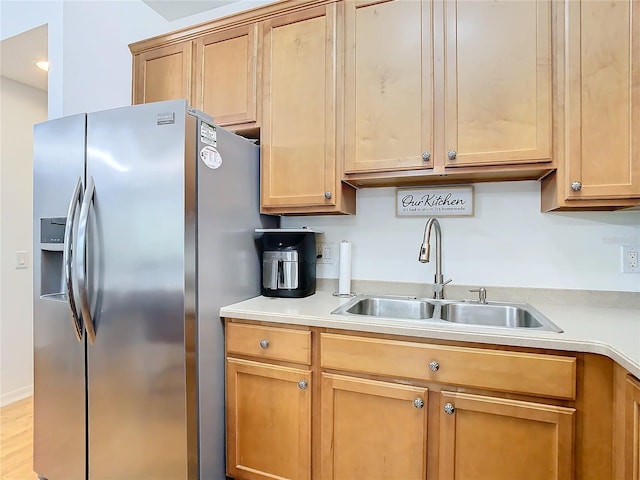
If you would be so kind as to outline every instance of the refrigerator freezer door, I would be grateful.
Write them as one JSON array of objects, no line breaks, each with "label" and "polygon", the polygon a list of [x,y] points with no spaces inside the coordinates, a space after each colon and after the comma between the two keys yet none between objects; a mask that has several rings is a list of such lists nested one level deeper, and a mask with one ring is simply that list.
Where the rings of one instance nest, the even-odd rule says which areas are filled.
[{"label": "refrigerator freezer door", "polygon": [[187,412],[195,402],[195,392],[186,389],[186,371],[193,351],[185,353],[185,336],[190,333],[185,327],[185,188],[196,183],[194,178],[185,178],[185,139],[186,101],[179,100],[140,105],[90,114],[87,120],[87,178],[93,177],[95,184],[93,206],[89,212],[87,231],[87,294],[95,328],[95,343],[87,348],[89,476],[90,480],[135,479],[172,480],[187,479],[192,463],[197,461],[197,451],[188,452],[188,431]]},{"label": "refrigerator freezer door", "polygon": [[[69,205],[64,228],[64,239],[62,260],[63,260],[65,293],[66,293],[72,316],[74,332],[78,341],[83,341],[83,330],[82,319],[76,304],[75,291],[75,283],[72,269],[73,265],[74,226],[78,204],[82,197],[82,192],[83,184],[82,177],[79,177],[72,195]],[[41,233],[41,242],[42,240],[42,231]]]},{"label": "refrigerator freezer door", "polygon": [[[84,479],[86,471],[85,406],[85,364],[84,337],[78,342],[65,285],[64,249],[62,244],[55,245],[41,237],[41,219],[64,219],[69,209],[69,203],[79,178],[84,178],[85,154],[85,130],[86,116],[82,114],[38,124],[34,129],[34,204],[33,208],[34,260],[34,469],[38,474],[51,480],[63,479],[68,480]],[[71,239],[64,238],[66,245]]]}]

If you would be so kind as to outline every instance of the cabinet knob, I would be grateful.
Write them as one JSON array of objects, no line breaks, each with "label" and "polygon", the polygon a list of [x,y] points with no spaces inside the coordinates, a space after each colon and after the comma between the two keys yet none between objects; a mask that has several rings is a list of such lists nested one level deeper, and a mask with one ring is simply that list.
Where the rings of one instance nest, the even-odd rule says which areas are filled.
[{"label": "cabinet knob", "polygon": [[572,182],[571,187],[573,191],[580,191],[582,187],[582,183],[578,181],[574,181],[576,182]]},{"label": "cabinet knob", "polygon": [[424,407],[424,403],[423,399],[419,398],[415,398],[417,399],[414,399],[413,404],[415,408],[420,409]]},{"label": "cabinet knob", "polygon": [[262,349],[264,349],[268,348],[269,344],[269,341],[265,339],[262,339],[259,344]]},{"label": "cabinet knob", "polygon": [[326,191],[324,194],[325,199],[331,199],[332,197],[332,193],[330,191]]},{"label": "cabinet knob", "polygon": [[448,152],[448,157],[451,161],[452,160],[456,159],[457,155],[457,152],[455,150],[451,150],[449,151]]},{"label": "cabinet knob", "polygon": [[454,413],[455,409],[455,407],[450,403],[446,403],[444,406],[444,412],[449,415],[451,415]]},{"label": "cabinet knob", "polygon": [[429,362],[428,366],[431,371],[436,372],[439,370],[439,364],[437,361],[433,360],[434,361]]},{"label": "cabinet knob", "polygon": [[423,161],[429,161],[431,157],[431,156],[430,152],[423,152],[421,156]]},{"label": "cabinet knob", "polygon": [[299,389],[304,390],[306,390],[308,385],[306,381],[304,380],[300,380],[298,383],[298,385]]}]

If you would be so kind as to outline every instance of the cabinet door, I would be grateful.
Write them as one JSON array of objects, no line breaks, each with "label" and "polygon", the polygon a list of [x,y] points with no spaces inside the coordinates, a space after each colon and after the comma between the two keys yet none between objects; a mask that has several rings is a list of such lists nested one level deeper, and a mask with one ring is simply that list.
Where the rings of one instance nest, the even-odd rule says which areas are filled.
[{"label": "cabinet door", "polygon": [[626,432],[625,449],[625,471],[629,473],[625,477],[634,480],[640,480],[640,383],[628,376],[626,386],[626,404],[625,427]]},{"label": "cabinet door", "polygon": [[566,105],[566,159],[568,170],[562,187],[568,199],[640,198],[640,70],[640,9],[634,0],[602,1],[566,1],[566,74],[567,78]]},{"label": "cabinet door", "polygon": [[134,104],[148,103],[160,101],[186,98],[192,104],[191,90],[192,46],[190,40],[177,44],[159,48],[134,56],[134,100]]},{"label": "cabinet door", "polygon": [[431,167],[433,150],[432,119],[433,112],[432,65],[432,2],[382,1],[345,1],[346,30],[345,35],[345,116],[345,173],[366,171],[411,169]]},{"label": "cabinet door", "polygon": [[328,480],[375,479],[380,480],[417,480],[426,478],[427,432],[427,389],[331,374],[322,374],[321,448],[321,479]]},{"label": "cabinet door", "polygon": [[493,165],[550,161],[551,131],[551,29],[550,2],[543,0],[529,0],[463,1],[451,0],[445,2],[444,81],[445,104],[444,110],[446,166]]},{"label": "cabinet door", "polygon": [[530,480],[573,478],[573,441],[574,409],[534,403],[459,393],[442,392],[440,406],[440,434],[439,467],[441,480],[455,479]]},{"label": "cabinet door", "polygon": [[196,104],[198,108],[212,116],[217,124],[225,126],[256,122],[257,114],[258,30],[257,23],[219,32],[200,38],[196,42]]},{"label": "cabinet door", "polygon": [[309,479],[311,474],[311,439],[310,435],[311,419],[311,371],[229,358],[227,362],[227,474],[235,478],[252,479]]},{"label": "cabinet door", "polygon": [[264,21],[264,27],[262,151],[262,208],[270,213],[269,208],[304,207],[306,213],[341,209],[341,183],[338,178],[336,150],[336,21],[338,4],[328,4]]}]

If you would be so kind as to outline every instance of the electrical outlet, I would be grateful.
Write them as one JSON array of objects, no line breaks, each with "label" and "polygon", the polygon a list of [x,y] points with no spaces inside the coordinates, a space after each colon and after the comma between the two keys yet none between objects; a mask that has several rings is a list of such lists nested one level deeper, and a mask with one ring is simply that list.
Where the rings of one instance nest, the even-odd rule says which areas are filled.
[{"label": "electrical outlet", "polygon": [[317,264],[332,264],[332,265],[336,263],[336,257],[338,256],[337,245],[334,243],[322,243],[318,242],[316,245],[316,253],[317,251],[316,260]]},{"label": "electrical outlet", "polygon": [[640,266],[639,262],[640,252],[640,245],[635,245],[631,246],[627,245],[628,246],[622,246],[622,273],[640,273]]}]

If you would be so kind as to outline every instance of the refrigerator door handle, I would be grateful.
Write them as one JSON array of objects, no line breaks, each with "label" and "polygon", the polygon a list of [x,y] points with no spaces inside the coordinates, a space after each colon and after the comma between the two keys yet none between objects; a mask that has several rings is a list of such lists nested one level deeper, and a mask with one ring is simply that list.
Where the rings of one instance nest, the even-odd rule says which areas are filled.
[{"label": "refrigerator door handle", "polygon": [[82,178],[79,177],[69,204],[68,209],[65,226],[63,255],[64,275],[66,292],[69,306],[71,311],[74,330],[75,335],[78,341],[82,341],[83,330],[81,320],[78,313],[73,287],[72,269],[73,227],[76,214],[77,206],[82,199]]},{"label": "refrigerator door handle", "polygon": [[78,282],[78,288],[80,297],[82,316],[87,334],[88,339],[91,345],[94,344],[96,335],[87,294],[86,273],[87,239],[87,231],[89,212],[93,199],[95,188],[93,177],[89,177],[82,202],[79,218],[78,231],[77,259],[76,268],[76,275]]}]

